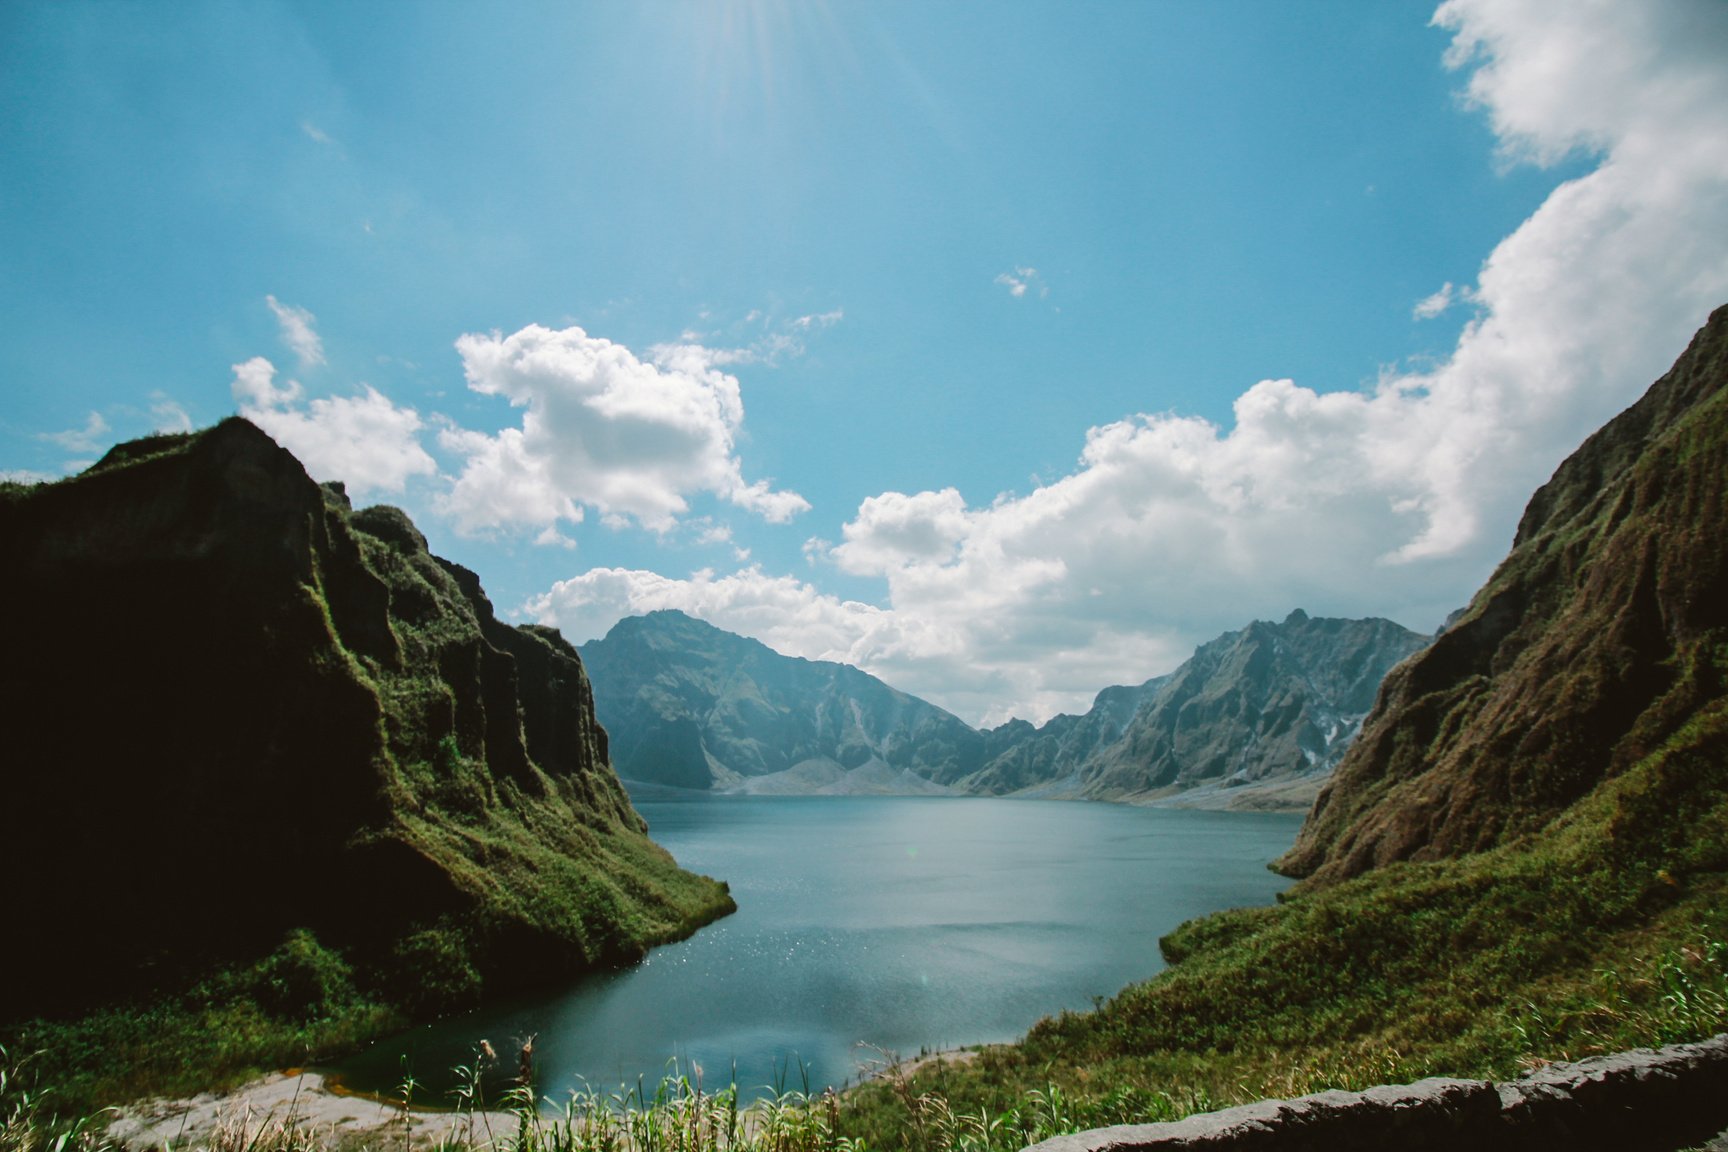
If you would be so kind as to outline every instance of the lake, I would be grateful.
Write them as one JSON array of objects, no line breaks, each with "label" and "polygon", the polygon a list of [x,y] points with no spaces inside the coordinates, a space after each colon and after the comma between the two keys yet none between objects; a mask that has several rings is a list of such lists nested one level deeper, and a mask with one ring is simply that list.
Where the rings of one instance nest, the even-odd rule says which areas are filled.
[{"label": "lake", "polygon": [[390,1092],[410,1067],[428,1103],[449,1085],[449,1068],[471,1062],[477,1041],[487,1037],[510,1064],[514,1039],[534,1033],[540,1091],[556,1099],[580,1084],[608,1091],[699,1066],[710,1090],[735,1079],[746,1097],[772,1086],[814,1090],[858,1079],[860,1067],[885,1051],[901,1054],[1017,1038],[1041,1017],[1090,1005],[1163,968],[1157,939],[1187,919],[1223,908],[1270,903],[1289,882],[1265,867],[1294,840],[1300,816],[1154,809],[1097,803],[976,798],[699,796],[690,800],[637,802],[655,837],[687,868],[727,880],[740,910],[682,942],[658,948],[634,968],[582,978],[566,988],[487,1007],[388,1039],[333,1070],[344,1083],[361,1091]]}]

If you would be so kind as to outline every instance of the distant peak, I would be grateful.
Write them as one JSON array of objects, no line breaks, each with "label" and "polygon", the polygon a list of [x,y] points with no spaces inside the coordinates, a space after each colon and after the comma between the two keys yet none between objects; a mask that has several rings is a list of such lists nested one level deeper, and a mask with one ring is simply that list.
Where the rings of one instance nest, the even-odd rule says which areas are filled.
[{"label": "distant peak", "polygon": [[1306,612],[1300,608],[1295,608],[1289,614],[1283,622],[1286,626],[1297,625],[1308,622],[1310,618]]}]

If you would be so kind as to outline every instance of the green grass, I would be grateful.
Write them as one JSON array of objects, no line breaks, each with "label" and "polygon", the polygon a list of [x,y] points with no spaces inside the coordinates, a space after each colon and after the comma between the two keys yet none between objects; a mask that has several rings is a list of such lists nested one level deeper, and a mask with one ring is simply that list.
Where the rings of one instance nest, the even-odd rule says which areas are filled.
[{"label": "green grass", "polygon": [[[1186,924],[1163,942],[1172,967],[1089,1011],[1046,1019],[1017,1044],[986,1048],[970,1059],[929,1061],[878,1078],[835,1099],[782,1096],[767,1128],[729,1128],[715,1117],[736,1109],[736,1094],[673,1081],[653,1096],[576,1098],[531,1123],[531,1152],[572,1149],[905,1148],[923,1152],[1016,1147],[1051,1134],[1103,1124],[1167,1119],[1248,1100],[1446,1075],[1505,1078],[1545,1061],[1702,1038],[1728,1025],[1728,706],[1705,709],[1632,769],[1604,783],[1540,834],[1460,859],[1392,865],[1339,884],[1300,886],[1277,906],[1226,912]],[[340,957],[305,937],[290,936],[274,954],[154,1013],[100,1015],[75,1027],[49,1026],[25,1039],[42,1070],[100,1063],[161,1088],[210,1089],[272,1065],[293,1064],[395,1021]],[[533,868],[512,872],[510,832],[491,820],[465,832],[448,823],[424,828],[425,836],[468,837],[448,849],[470,861],[491,860],[502,901],[533,889]],[[124,1098],[126,1081],[92,1082],[60,1078],[60,1100],[80,1107]]]},{"label": "green grass", "polygon": [[[1134,1119],[1163,1118],[1167,1101],[1225,1104],[1440,1075],[1507,1077],[1540,1062],[1705,1037],[1728,1028],[1728,724],[1728,723],[1718,702],[1624,775],[1608,781],[1541,834],[1466,858],[1389,866],[1329,887],[1301,886],[1275,907],[1226,912],[1186,924],[1163,942],[1171,968],[1090,1011],[1041,1021],[1021,1043],[987,1049],[974,1060],[921,1072],[914,1088],[940,1096],[957,1113],[1000,1115],[1023,1109],[1030,1093],[1058,1090],[1081,1112],[1129,1094],[1155,1103]],[[845,1131],[876,1144],[894,1144],[908,1124],[904,1093],[877,1083],[853,1093]]]}]

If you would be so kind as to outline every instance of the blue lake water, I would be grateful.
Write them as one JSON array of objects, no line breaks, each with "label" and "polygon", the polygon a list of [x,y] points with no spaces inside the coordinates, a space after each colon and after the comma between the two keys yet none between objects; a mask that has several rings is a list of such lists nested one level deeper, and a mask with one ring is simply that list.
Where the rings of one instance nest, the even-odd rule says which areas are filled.
[{"label": "blue lake water", "polygon": [[411,1068],[426,1101],[484,1037],[506,1058],[513,1040],[533,1033],[540,1090],[555,1099],[582,1083],[604,1092],[699,1066],[710,1089],[735,1078],[745,1096],[775,1084],[798,1089],[845,1084],[882,1050],[899,1054],[1017,1038],[1041,1017],[1090,1005],[1163,968],[1157,940],[1187,919],[1224,908],[1269,903],[1288,882],[1265,868],[1295,839],[1299,816],[1166,810],[1081,802],[897,797],[715,797],[637,803],[655,837],[687,868],[727,880],[740,910],[685,941],[656,949],[637,967],[587,978],[528,1000],[499,1003],[391,1038],[334,1069],[353,1088],[387,1093]]}]

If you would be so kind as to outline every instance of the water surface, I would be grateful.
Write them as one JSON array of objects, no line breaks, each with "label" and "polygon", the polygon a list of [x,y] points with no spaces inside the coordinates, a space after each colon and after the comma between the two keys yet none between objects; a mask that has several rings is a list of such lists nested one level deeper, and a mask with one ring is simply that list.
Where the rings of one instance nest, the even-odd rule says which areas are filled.
[{"label": "water surface", "polygon": [[582,1083],[604,1092],[699,1065],[710,1088],[734,1078],[747,1095],[773,1085],[813,1089],[846,1083],[880,1050],[900,1053],[1014,1039],[1045,1015],[1083,1007],[1163,968],[1156,940],[1187,919],[1227,907],[1269,903],[1288,882],[1265,868],[1293,842],[1300,816],[1137,808],[1095,803],[967,798],[703,796],[687,800],[638,802],[655,836],[685,867],[727,880],[740,910],[685,941],[656,949],[637,967],[581,979],[567,988],[485,1008],[389,1039],[335,1069],[352,1088],[388,1092],[408,1069],[432,1090],[487,1037],[503,1055],[513,1039],[533,1033],[541,1091],[555,1098]]}]

